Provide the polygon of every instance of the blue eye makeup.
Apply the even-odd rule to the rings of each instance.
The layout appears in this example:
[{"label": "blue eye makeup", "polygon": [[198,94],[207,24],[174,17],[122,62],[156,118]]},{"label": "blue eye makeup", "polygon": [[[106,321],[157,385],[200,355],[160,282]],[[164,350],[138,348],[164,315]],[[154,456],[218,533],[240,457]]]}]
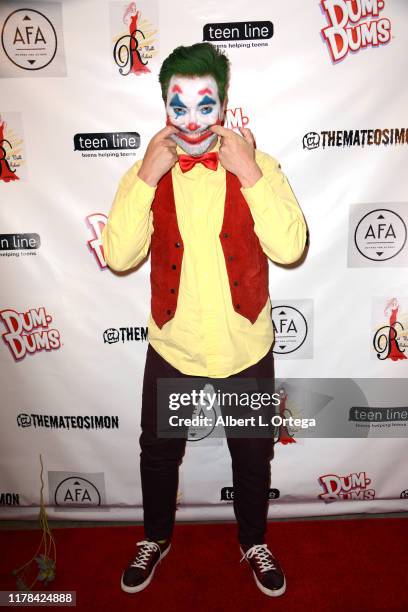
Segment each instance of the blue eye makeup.
[{"label": "blue eye makeup", "polygon": [[200,109],[200,110],[203,115],[207,115],[211,113],[213,111],[214,107],[212,106],[202,106]]},{"label": "blue eye makeup", "polygon": [[177,118],[186,114],[187,109],[186,105],[182,102],[178,94],[175,94],[172,98],[169,105],[173,110]]},{"label": "blue eye makeup", "polygon": [[[170,100],[169,105],[175,116],[175,119],[178,119],[184,116],[188,113],[188,109],[186,105],[181,99],[177,92]],[[206,94],[197,105],[197,111],[203,116],[209,115],[213,112],[216,105],[217,104],[216,100]]]},{"label": "blue eye makeup", "polygon": [[202,106],[215,105],[217,101],[207,95],[199,102],[199,106]]},{"label": "blue eye makeup", "polygon": [[206,115],[210,114],[213,110],[215,105],[216,105],[216,101],[212,98],[207,95],[206,94],[200,102],[199,102],[198,106],[200,110],[201,114]]}]

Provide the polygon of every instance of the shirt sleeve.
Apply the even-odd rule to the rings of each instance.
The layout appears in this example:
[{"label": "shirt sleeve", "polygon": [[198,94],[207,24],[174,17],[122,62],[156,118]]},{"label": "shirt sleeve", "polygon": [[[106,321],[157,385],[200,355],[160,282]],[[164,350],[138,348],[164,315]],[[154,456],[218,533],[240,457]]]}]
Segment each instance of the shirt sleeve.
[{"label": "shirt sleeve", "polygon": [[121,179],[105,226],[102,232],[102,242],[104,250],[105,259],[109,267],[117,271],[123,271],[136,266],[143,260],[149,251],[151,236],[153,229],[153,214],[151,207],[154,197],[156,188],[150,186],[137,176],[141,163],[139,159]]},{"label": "shirt sleeve", "polygon": [[298,260],[302,255],[306,242],[307,229],[303,214],[286,177],[281,170],[278,161],[266,154],[257,151],[256,160],[262,172],[262,176],[252,187],[240,189],[247,202],[254,220],[254,230],[258,237],[263,250],[270,259],[280,264],[289,264]]}]

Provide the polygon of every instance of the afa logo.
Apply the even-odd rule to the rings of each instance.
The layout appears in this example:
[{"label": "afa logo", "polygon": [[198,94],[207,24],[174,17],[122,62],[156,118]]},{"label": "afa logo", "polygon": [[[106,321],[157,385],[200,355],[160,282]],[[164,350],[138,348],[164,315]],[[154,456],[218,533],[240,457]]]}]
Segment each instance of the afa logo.
[{"label": "afa logo", "polygon": [[388,43],[391,39],[391,23],[389,19],[379,16],[385,5],[385,0],[322,0],[320,6],[328,21],[328,25],[320,31],[326,44],[331,58],[334,63],[344,59],[349,52],[355,52],[368,47],[377,47]]},{"label": "afa logo", "polygon": [[55,501],[56,505],[84,506],[88,507],[101,505],[101,496],[96,486],[90,480],[80,477],[75,477],[73,476],[60,482],[55,492]]},{"label": "afa logo", "polygon": [[319,494],[319,498],[323,500],[327,503],[335,501],[348,500],[371,500],[375,498],[375,490],[369,487],[371,480],[367,476],[366,472],[354,473],[344,476],[340,476],[333,474],[329,474],[323,475],[318,478],[319,483],[323,489],[323,493]]},{"label": "afa logo", "polygon": [[144,0],[123,5],[122,3],[111,3],[111,24],[114,44],[113,51],[113,58],[120,75],[125,76],[132,75],[136,76],[152,72],[150,64],[158,54],[157,31],[152,23],[157,23],[157,3],[152,0]]},{"label": "afa logo", "polygon": [[275,341],[273,347],[274,355],[280,358],[284,358],[288,356],[291,358],[312,358],[313,354],[313,331],[312,327],[313,317],[313,304],[312,300],[305,299],[301,300],[293,300],[282,302],[277,301],[272,308],[272,321]]},{"label": "afa logo", "polygon": [[372,261],[376,261],[380,262],[389,260],[401,253],[407,241],[407,227],[404,219],[393,210],[385,209],[376,209],[364,215],[356,227],[354,237],[355,245],[360,254]]},{"label": "afa logo", "polygon": [[24,151],[22,123],[20,113],[16,112],[0,113],[0,182],[7,183],[20,180],[25,178],[25,155]]},{"label": "afa logo", "polygon": [[86,217],[86,222],[91,231],[92,237],[87,243],[89,249],[93,254],[100,269],[107,269],[102,242],[102,233],[107,221],[107,216],[102,213],[94,213]]},{"label": "afa logo", "polygon": [[106,506],[106,491],[104,473],[75,473],[64,471],[48,471],[48,480],[49,503],[55,506],[55,510],[82,508],[91,508],[96,509],[102,506]]},{"label": "afa logo", "polygon": [[349,213],[348,250],[348,267],[408,267],[408,207],[406,202],[388,202],[383,205],[378,203],[372,204],[367,202],[350,204]]},{"label": "afa logo", "polygon": [[33,308],[21,313],[11,309],[5,309],[0,312],[0,320],[6,329],[2,336],[12,355],[16,361],[20,361],[28,354],[34,354],[43,351],[50,351],[59,349],[61,345],[60,333],[57,329],[49,327],[53,320],[51,315],[47,313],[44,307]]},{"label": "afa logo", "polygon": [[66,76],[66,72],[61,2],[27,2],[25,7],[22,3],[4,0],[0,4],[0,77],[57,77]]}]

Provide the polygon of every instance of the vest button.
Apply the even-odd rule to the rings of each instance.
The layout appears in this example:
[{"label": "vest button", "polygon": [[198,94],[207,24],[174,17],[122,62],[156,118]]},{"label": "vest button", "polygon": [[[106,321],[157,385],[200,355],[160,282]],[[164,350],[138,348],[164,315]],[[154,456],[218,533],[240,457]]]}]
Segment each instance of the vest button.
[{"label": "vest button", "polygon": [[169,316],[171,314],[171,310],[169,309],[166,311]]},{"label": "vest button", "polygon": [[229,236],[229,234],[228,233],[224,233],[223,236],[224,238],[228,238]]},{"label": "vest button", "polygon": [[230,255],[229,257],[228,255],[228,260],[231,261],[235,260],[234,259],[234,256]]},{"label": "vest button", "polygon": [[240,285],[239,284],[237,280],[235,280],[234,282],[233,280],[233,285],[236,286]]},{"label": "vest button", "polygon": [[240,309],[240,304],[235,304],[235,307],[238,309]]},{"label": "vest button", "polygon": [[175,293],[175,289],[173,288],[171,288],[170,291],[173,295]]},{"label": "vest button", "polygon": [[176,264],[172,264],[172,268],[174,271],[177,267]]},{"label": "vest button", "polygon": [[176,248],[178,248],[182,245],[181,244],[180,242],[176,242],[175,245]]}]

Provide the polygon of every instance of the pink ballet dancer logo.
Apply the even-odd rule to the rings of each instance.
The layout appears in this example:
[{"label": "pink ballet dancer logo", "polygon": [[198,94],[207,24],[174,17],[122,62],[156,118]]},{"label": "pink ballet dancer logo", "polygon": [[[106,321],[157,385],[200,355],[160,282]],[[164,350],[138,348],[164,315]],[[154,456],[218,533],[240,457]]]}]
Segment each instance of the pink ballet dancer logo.
[{"label": "pink ballet dancer logo", "polygon": [[150,58],[152,58],[155,52],[154,40],[152,36],[155,32],[150,31],[150,27],[146,21],[141,19],[141,11],[137,9],[135,2],[130,2],[126,8],[123,17],[123,23],[127,26],[128,32],[120,36],[116,41],[113,51],[114,61],[119,68],[119,72],[122,76],[126,76],[130,74],[138,75],[151,72],[147,65]]},{"label": "pink ballet dancer logo", "polygon": [[5,121],[0,121],[0,180],[7,182],[18,180],[19,178],[16,173],[16,170],[11,169],[8,161],[7,156],[6,145],[8,145],[9,149],[12,150],[12,145],[9,140],[4,137],[4,133],[7,127]]},{"label": "pink ballet dancer logo", "polygon": [[389,359],[395,361],[407,359],[404,348],[402,348],[399,338],[400,333],[404,331],[402,323],[397,320],[398,311],[400,307],[397,298],[393,297],[387,303],[384,310],[384,315],[389,318],[389,324],[379,328],[375,334],[373,340],[374,349],[376,350],[378,359],[382,360]]}]

